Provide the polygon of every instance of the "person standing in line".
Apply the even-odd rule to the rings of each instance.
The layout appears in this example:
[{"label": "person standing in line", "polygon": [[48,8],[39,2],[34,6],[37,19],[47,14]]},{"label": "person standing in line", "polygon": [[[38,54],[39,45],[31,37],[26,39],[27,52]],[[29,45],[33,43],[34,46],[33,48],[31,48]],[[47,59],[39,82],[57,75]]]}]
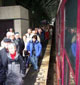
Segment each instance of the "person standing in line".
[{"label": "person standing in line", "polygon": [[41,53],[42,47],[41,43],[38,41],[37,40],[37,35],[33,35],[32,40],[28,43],[27,47],[27,51],[30,53],[29,60],[32,64],[34,68],[34,70],[38,70],[38,59]]},{"label": "person standing in line", "polygon": [[24,77],[25,72],[25,68],[23,60],[21,56],[17,51],[15,43],[11,43],[8,47],[9,52],[7,53],[8,59],[7,58],[8,62],[8,66],[7,77],[5,85],[22,85],[23,82],[22,77]]},{"label": "person standing in line", "polygon": [[14,33],[11,33],[10,40],[11,38],[11,42],[15,43],[17,48],[17,51],[19,47],[18,42],[17,40],[16,42],[15,35]]},{"label": "person standing in line", "polygon": [[13,28],[10,28],[9,31],[10,32],[14,33]]},{"label": "person standing in line", "polygon": [[38,29],[40,28],[36,27],[35,29],[35,33],[38,34]]},{"label": "person standing in line", "polygon": [[37,33],[34,29],[32,32],[32,38],[35,34],[37,36],[37,40],[40,42],[41,42],[40,38],[38,34],[38,31]]},{"label": "person standing in line", "polygon": [[15,38],[18,43],[18,52],[19,52],[21,56],[23,56],[24,44],[23,40],[20,38],[20,36],[19,32],[15,32]]},{"label": "person standing in line", "polygon": [[43,37],[45,37],[43,33],[41,28],[38,29],[38,34],[40,38],[42,46],[43,46],[45,38]]},{"label": "person standing in line", "polygon": [[0,50],[0,85],[4,85],[6,78],[7,66],[7,59],[8,47],[10,45],[11,41],[10,39],[4,38],[3,43],[4,41],[4,48]]},{"label": "person standing in line", "polygon": [[32,29],[29,28],[27,32],[23,37],[23,40],[25,44],[25,49],[26,51],[26,47],[29,41],[32,40]]},{"label": "person standing in line", "polygon": [[1,42],[1,47],[4,48],[4,40],[5,38],[10,39],[11,33],[12,32],[7,32],[6,35]]}]

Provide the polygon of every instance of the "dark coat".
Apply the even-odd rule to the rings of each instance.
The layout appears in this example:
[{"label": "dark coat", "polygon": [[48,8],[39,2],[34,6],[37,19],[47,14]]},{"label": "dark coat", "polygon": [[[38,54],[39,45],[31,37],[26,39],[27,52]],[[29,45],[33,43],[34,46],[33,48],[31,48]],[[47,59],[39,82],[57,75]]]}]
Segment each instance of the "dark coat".
[{"label": "dark coat", "polygon": [[20,54],[21,56],[24,49],[24,43],[22,39],[20,38],[19,37],[16,41],[18,42],[18,51]]},{"label": "dark coat", "polygon": [[24,68],[25,68],[23,60],[21,56],[16,52],[16,55],[14,60],[12,59],[10,54],[9,53],[7,54],[8,58],[8,66],[7,77],[6,84],[4,85],[22,85],[22,81],[23,83],[22,78],[22,74],[24,74]]},{"label": "dark coat", "polygon": [[1,51],[0,49],[0,82],[5,81],[6,77],[7,65],[7,52],[5,48],[4,47]]},{"label": "dark coat", "polygon": [[[7,54],[8,58],[8,65],[11,65],[12,68],[12,66],[14,62],[16,66],[17,65],[19,69],[18,70],[19,70],[21,70],[18,72],[22,72],[23,75],[24,73],[25,67],[23,59],[21,55],[17,53],[16,52],[16,56],[14,60],[12,60],[12,59],[9,53]],[[17,69],[15,69],[15,66],[14,67],[14,69],[11,70],[13,70],[17,70]],[[20,69],[19,67],[20,65]],[[10,69],[11,69],[11,68],[10,68]]]}]

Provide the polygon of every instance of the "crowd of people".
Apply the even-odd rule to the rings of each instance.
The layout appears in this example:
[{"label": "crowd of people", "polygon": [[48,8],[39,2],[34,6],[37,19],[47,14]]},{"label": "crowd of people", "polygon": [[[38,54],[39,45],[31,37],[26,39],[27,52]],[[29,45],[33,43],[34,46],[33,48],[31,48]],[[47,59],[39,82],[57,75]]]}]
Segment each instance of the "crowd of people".
[{"label": "crowd of people", "polygon": [[[6,35],[1,42],[0,58],[0,85],[22,85],[23,83],[23,79],[22,79],[25,75],[26,70],[27,68],[27,64],[28,64],[31,63],[35,71],[38,71],[38,61],[40,54],[41,56],[42,47],[45,47],[45,43],[46,45],[49,39],[49,30],[47,26],[46,27],[48,29],[45,29],[45,27],[35,28],[33,31],[31,28],[28,28],[27,32],[21,39],[19,32],[14,32],[12,28],[10,28],[8,32],[7,31]],[[24,56],[26,59],[26,55],[28,58],[27,57],[26,61],[24,61]],[[28,60],[28,63],[27,62]]]}]

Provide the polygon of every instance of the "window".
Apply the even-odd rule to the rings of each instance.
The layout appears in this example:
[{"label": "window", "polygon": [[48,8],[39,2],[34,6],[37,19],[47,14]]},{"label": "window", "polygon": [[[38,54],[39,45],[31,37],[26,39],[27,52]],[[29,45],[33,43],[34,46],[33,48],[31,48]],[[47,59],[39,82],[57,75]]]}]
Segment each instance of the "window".
[{"label": "window", "polygon": [[[75,71],[75,67],[76,53],[76,37],[77,23],[77,0],[68,0],[66,4],[65,11],[65,48],[70,60],[72,66]],[[74,48],[75,48],[75,49],[74,50]]]}]

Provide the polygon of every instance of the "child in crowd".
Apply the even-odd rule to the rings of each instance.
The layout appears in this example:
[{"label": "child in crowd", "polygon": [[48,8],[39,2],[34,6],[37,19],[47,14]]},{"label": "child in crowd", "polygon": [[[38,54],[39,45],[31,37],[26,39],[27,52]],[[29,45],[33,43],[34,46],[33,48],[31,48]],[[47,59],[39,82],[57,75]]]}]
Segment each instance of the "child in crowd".
[{"label": "child in crowd", "polygon": [[11,43],[8,47],[9,53],[7,53],[8,59],[8,66],[7,77],[6,84],[4,85],[22,85],[23,81],[22,78],[24,75],[24,63],[22,57],[17,53],[16,49],[16,45],[13,43]]}]

